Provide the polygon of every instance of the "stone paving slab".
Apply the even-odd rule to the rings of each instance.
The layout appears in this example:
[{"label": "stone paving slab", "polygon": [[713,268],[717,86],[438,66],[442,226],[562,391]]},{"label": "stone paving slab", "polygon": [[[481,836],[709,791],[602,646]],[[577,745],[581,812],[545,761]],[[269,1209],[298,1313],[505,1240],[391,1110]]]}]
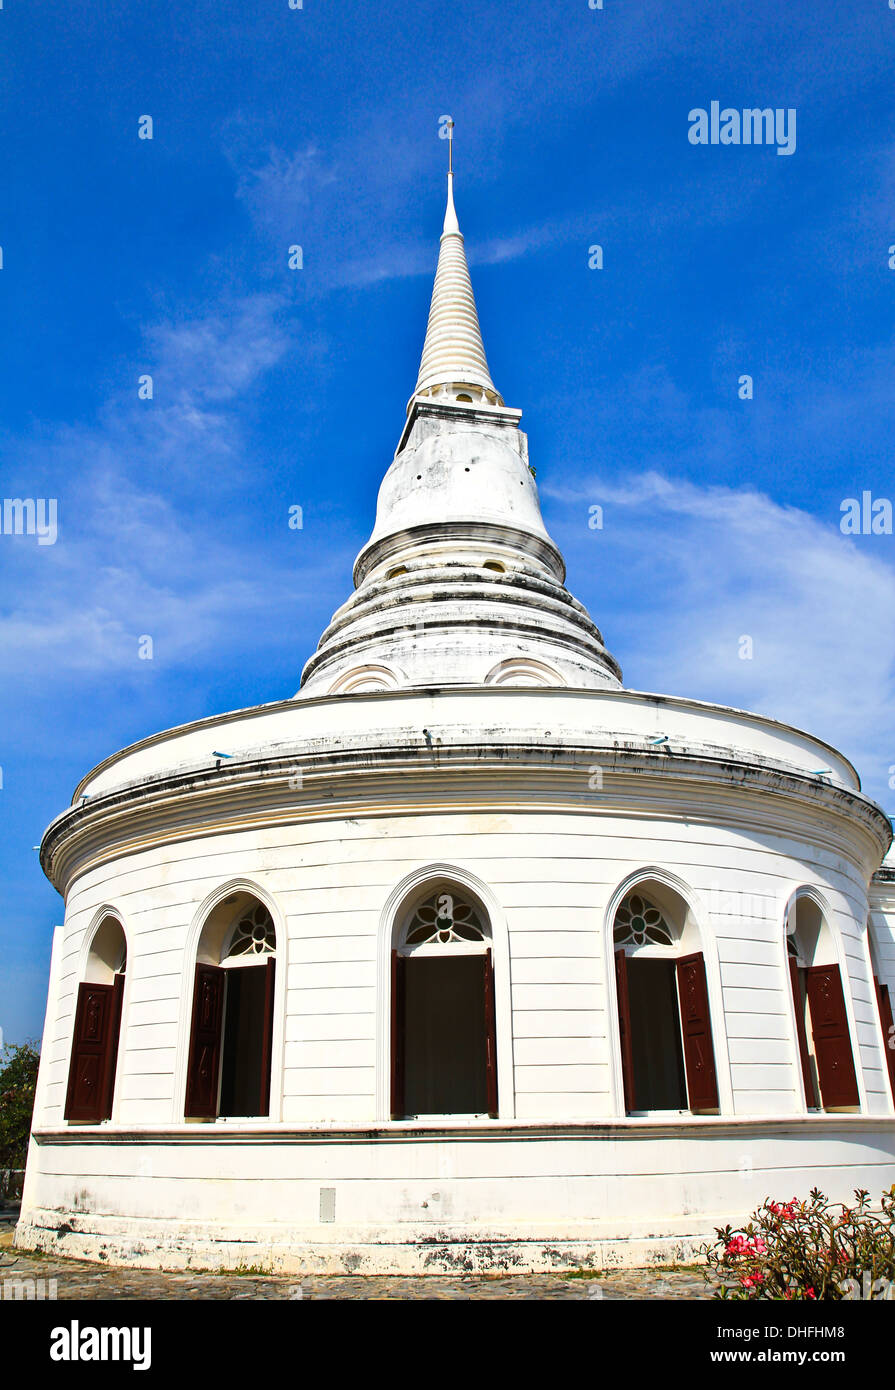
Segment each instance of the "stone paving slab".
[{"label": "stone paving slab", "polygon": [[104,1300],[228,1300],[232,1301],[303,1300],[589,1300],[705,1299],[709,1295],[698,1268],[629,1270],[576,1275],[460,1276],[405,1277],[401,1276],[267,1276],[161,1271],[108,1267],[89,1262],[18,1252],[12,1248],[13,1226],[0,1224],[0,1296],[16,1298],[20,1280],[44,1281],[36,1288],[47,1290],[49,1280],[56,1280],[56,1298],[71,1301]]}]

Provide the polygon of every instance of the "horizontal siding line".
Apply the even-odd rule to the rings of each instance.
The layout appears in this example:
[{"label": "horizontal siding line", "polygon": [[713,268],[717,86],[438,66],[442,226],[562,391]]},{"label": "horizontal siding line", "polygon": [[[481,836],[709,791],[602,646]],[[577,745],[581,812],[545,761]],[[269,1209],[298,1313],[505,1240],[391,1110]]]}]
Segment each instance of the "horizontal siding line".
[{"label": "horizontal siding line", "polygon": [[[360,1093],[340,1093],[338,1098],[340,1101],[357,1100],[369,1103],[374,1099],[372,1090]],[[304,1100],[313,1101],[321,1099],[320,1094],[295,1091],[290,1091],[282,1096],[284,1100]],[[330,1121],[328,1117],[316,1118],[320,1111],[315,1111],[315,1119],[306,1121],[298,1120],[286,1122],[295,1124],[304,1123],[311,1123],[315,1124],[331,1122],[340,1123],[338,1119]],[[318,1182],[327,1175],[322,1173],[312,1181]],[[369,1122],[372,1126],[376,1126],[379,1122],[371,1118]]]},{"label": "horizontal siding line", "polygon": [[545,1015],[559,1014],[564,1016],[579,1013],[593,1013],[601,1016],[605,1014],[606,1010],[596,1007],[586,1007],[582,1006],[565,1008],[561,1007],[531,1006],[526,1007],[514,1005],[513,1010],[514,1015],[520,1015],[530,1013]]},{"label": "horizontal siding line", "polygon": [[337,983],[327,984],[308,984],[292,985],[288,987],[288,993],[292,994],[311,993],[327,990],[340,993],[350,990],[370,990],[376,987],[372,980],[370,984],[354,985],[347,984],[343,985]]},{"label": "horizontal siding line", "polygon": [[726,998],[737,990],[755,996],[755,1002],[766,1002],[769,996],[783,996],[787,993],[782,988],[777,990],[760,985],[727,982],[721,986]]},{"label": "horizontal siding line", "polygon": [[[337,1018],[350,1015],[351,1011],[342,1011],[338,1013],[334,1013],[329,1011],[319,1013],[307,1012],[296,1013],[294,1012],[287,1016],[286,1022],[288,1026],[289,1019],[293,1017],[308,1018],[321,1018],[328,1017]],[[377,1017],[374,1012],[353,1015],[351,1016],[366,1017],[373,1021]],[[326,1039],[321,1039],[318,1041],[326,1041]]]},{"label": "horizontal siding line", "polygon": [[582,1041],[601,1043],[605,1042],[605,1037],[596,1037],[590,1032],[583,1033],[568,1033],[544,1035],[540,1034],[515,1034],[513,1041],[514,1045],[520,1042],[547,1043]]},{"label": "horizontal siding line", "polygon": [[[746,1061],[731,1062],[731,1070],[740,1070],[748,1068],[765,1070],[776,1068],[787,1071],[791,1071],[794,1063],[786,1060],[774,1060],[770,1061],[754,1061],[750,1062]],[[761,1089],[760,1087],[750,1089]]]},{"label": "horizontal siding line", "polygon": [[[541,1184],[558,1182],[601,1183],[611,1176],[612,1180],[652,1183],[669,1176],[659,1168],[636,1171],[616,1169],[610,1174],[590,1171],[532,1172],[499,1167],[496,1171],[451,1176],[450,1182],[458,1187],[505,1182]],[[312,1190],[319,1187],[323,1174],[305,1176],[235,1172],[225,1177],[215,1176],[216,1183],[246,1184],[251,1183],[300,1185]],[[62,1182],[105,1181],[133,1181],[133,1173],[127,1172],[74,1174],[43,1167],[42,1176]],[[436,1168],[427,1166],[424,1172],[410,1180],[404,1175],[375,1177],[376,1185],[399,1188],[411,1181],[422,1188],[438,1180]],[[732,1166],[725,1168],[688,1168],[687,1176],[698,1179],[716,1177],[719,1171],[734,1177],[740,1175],[742,1169]],[[343,1188],[356,1187],[360,1193],[370,1183],[370,1178],[354,1174],[328,1179]],[[145,1180],[156,1184],[197,1182],[196,1174],[172,1173]],[[756,1171],[762,1173],[792,1175],[795,1165],[762,1163]],[[848,1170],[849,1164],[834,1160],[812,1165],[834,1174]],[[884,1159],[867,1163],[867,1167],[885,1169],[891,1165]],[[607,1115],[593,1117],[596,1124],[615,1117]],[[318,1224],[315,1218],[301,1224]],[[553,1123],[552,1117],[546,1116],[543,1122]],[[199,1220],[211,1221],[215,1218],[208,1216]]]},{"label": "horizontal siding line", "polygon": [[[296,1079],[309,1074],[318,1075],[322,1077],[331,1072],[343,1073],[348,1071],[371,1075],[375,1072],[375,1065],[369,1064],[320,1065],[316,1066],[308,1065],[292,1064],[284,1066],[283,1072],[284,1080],[289,1077]],[[284,1088],[283,1096],[298,1094],[294,1090]],[[342,1099],[344,1093],[338,1092],[337,1099]],[[363,1094],[372,1095],[372,1088]],[[319,1100],[325,1093],[316,1093]],[[330,1096],[330,1100],[337,1098]]]}]

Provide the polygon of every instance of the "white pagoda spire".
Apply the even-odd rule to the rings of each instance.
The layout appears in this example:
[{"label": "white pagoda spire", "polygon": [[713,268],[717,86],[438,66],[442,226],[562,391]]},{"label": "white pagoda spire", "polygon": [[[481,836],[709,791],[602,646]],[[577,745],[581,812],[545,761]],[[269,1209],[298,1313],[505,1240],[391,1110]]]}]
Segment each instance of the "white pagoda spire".
[{"label": "white pagoda spire", "polygon": [[355,592],[334,615],[302,673],[301,697],[423,687],[503,685],[564,685],[582,689],[621,688],[621,673],[585,608],[564,588],[564,560],[544,524],[519,409],[508,408],[493,385],[486,359],[453,197],[453,168],[450,162],[446,211],[420,373],[396,452],[379,488],[375,526],[354,567]]},{"label": "white pagoda spire", "polygon": [[471,399],[480,399],[482,392],[490,404],[504,404],[491,379],[485,352],[467,262],[463,236],[460,230],[454,203],[452,153],[453,121],[448,128],[449,146],[448,197],[426,335],[417,382],[414,394],[452,398],[469,396],[468,388],[474,388],[475,394]]}]

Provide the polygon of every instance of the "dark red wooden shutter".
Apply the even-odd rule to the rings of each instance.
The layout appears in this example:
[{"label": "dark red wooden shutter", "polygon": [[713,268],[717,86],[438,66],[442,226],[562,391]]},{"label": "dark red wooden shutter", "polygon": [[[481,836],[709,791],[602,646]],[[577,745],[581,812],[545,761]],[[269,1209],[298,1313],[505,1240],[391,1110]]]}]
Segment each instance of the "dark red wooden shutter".
[{"label": "dark red wooden shutter", "polygon": [[788,954],[788,961],[796,1024],[796,1032],[807,1107],[812,1108],[818,1104],[811,1067],[805,1025],[804,1006],[802,998],[799,966],[794,956]]},{"label": "dark red wooden shutter", "polygon": [[628,1113],[637,1110],[634,1077],[633,1040],[628,983],[627,958],[624,950],[615,951],[615,969],[622,1068],[625,1109]]},{"label": "dark red wooden shutter", "polygon": [[276,959],[272,956],[267,959],[265,971],[264,1029],[261,1064],[261,1096],[260,1115],[270,1115],[270,1093],[273,1044],[273,1035]]},{"label": "dark red wooden shutter", "polygon": [[406,960],[396,951],[392,951],[391,993],[391,1113],[393,1118],[403,1118],[405,1110],[404,1083],[405,1021],[404,991]]},{"label": "dark red wooden shutter", "polygon": [[805,972],[814,1046],[817,1064],[823,1107],[859,1106],[859,1096],[839,966],[810,967]]},{"label": "dark red wooden shutter", "polygon": [[185,1108],[185,1116],[199,1118],[216,1118],[218,1107],[218,1085],[220,1062],[225,978],[226,972],[219,967],[196,964]]},{"label": "dark red wooden shutter", "polygon": [[489,947],[484,956],[484,998],[485,1020],[486,1070],[488,1112],[493,1119],[498,1117],[497,1061],[496,1056],[496,1030],[494,980],[492,954]]},{"label": "dark red wooden shutter", "polygon": [[103,1106],[103,1118],[111,1118],[118,1057],[125,977],[122,972],[114,977],[112,1002],[104,1081]]},{"label": "dark red wooden shutter", "polygon": [[714,1061],[705,964],[702,952],[677,959],[677,977],[689,1105],[692,1111],[718,1110],[719,1105],[717,1084]]},{"label": "dark red wooden shutter", "polygon": [[888,986],[880,983],[875,975],[874,980],[883,1035],[886,1061],[891,1090],[895,1098],[895,1035],[892,1008]]},{"label": "dark red wooden shutter", "polygon": [[110,1038],[115,1006],[115,986],[81,983],[78,991],[65,1113],[65,1119],[78,1123],[97,1123],[108,1117],[105,1113],[108,1091]]}]

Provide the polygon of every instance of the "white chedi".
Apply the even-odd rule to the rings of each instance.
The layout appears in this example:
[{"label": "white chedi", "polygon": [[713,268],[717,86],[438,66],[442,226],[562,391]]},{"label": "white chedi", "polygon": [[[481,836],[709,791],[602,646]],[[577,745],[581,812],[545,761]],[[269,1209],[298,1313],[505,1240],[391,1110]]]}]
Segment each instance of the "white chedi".
[{"label": "white chedi", "polygon": [[843,754],[768,717],[627,688],[590,615],[566,590],[563,559],[543,525],[519,411],[506,407],[490,376],[451,192],[420,373],[396,454],[382,484],[373,533],[354,565],[354,593],[332,618],[293,698],[200,720],[141,740],[89,771],[43,838],[40,862],[65,899],[65,922],[54,933],[45,1034],[17,1245],[94,1259],[185,1268],[257,1265],[277,1272],[379,1272],[575,1268],[688,1259],[719,1222],[741,1223],[764,1197],[823,1187],[835,1201],[895,1181],[895,1055],[887,1049],[895,975],[895,883],[889,823]]}]

